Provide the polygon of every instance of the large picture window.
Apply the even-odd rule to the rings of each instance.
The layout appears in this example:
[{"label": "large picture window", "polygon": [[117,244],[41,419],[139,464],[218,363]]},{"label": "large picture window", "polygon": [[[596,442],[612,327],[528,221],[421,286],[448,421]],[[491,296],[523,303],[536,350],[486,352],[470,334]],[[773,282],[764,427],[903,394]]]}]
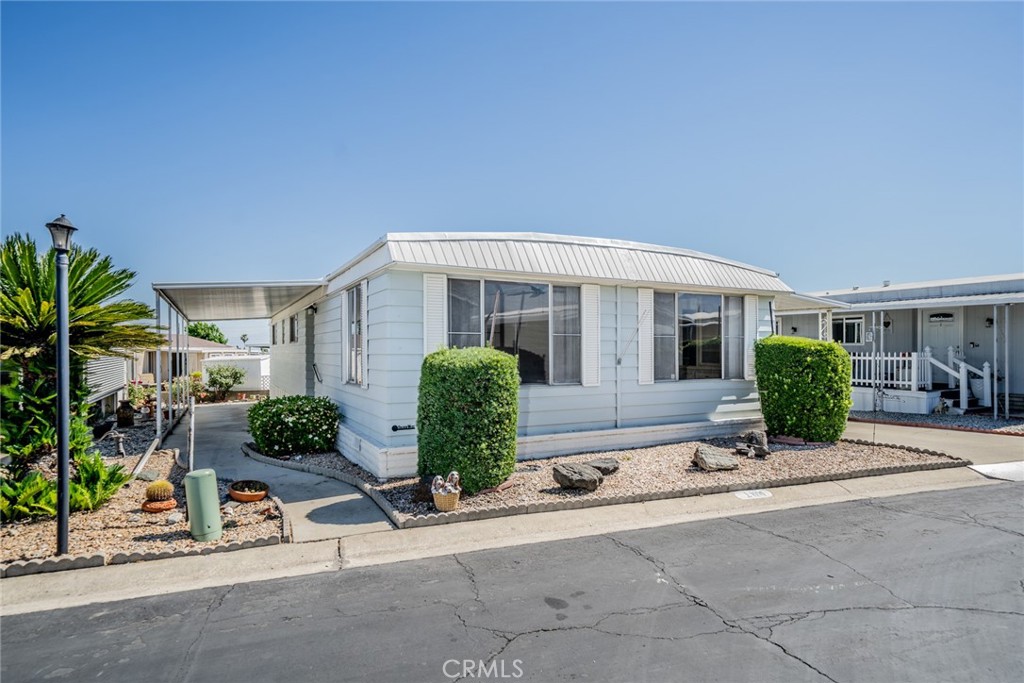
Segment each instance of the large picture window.
[{"label": "large picture window", "polygon": [[347,382],[351,383],[362,384],[363,380],[363,332],[364,312],[362,308],[361,286],[357,285],[346,292],[346,302],[348,315],[347,319],[349,327],[347,338],[348,346],[348,373]]},{"label": "large picture window", "polygon": [[655,292],[653,300],[654,311],[653,330],[654,379],[658,381],[700,379],[736,379],[744,377],[743,297],[690,293],[673,293]]},{"label": "large picture window", "polygon": [[448,279],[448,344],[453,347],[488,346],[518,356],[521,383],[579,384],[581,380],[581,342],[580,287],[550,285],[545,284]]}]

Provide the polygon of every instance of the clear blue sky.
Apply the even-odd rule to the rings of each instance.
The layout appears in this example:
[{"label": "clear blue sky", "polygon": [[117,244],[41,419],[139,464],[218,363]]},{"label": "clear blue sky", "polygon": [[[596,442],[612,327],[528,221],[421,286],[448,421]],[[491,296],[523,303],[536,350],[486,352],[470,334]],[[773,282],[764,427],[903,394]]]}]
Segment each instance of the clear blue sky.
[{"label": "clear blue sky", "polygon": [[[1,3],[2,36],[2,228],[49,240],[43,224],[63,211],[80,229],[78,239],[140,273],[134,295],[152,301],[151,281],[294,279],[323,276],[387,231],[456,230],[540,231],[622,238],[696,249],[774,269],[797,290],[1024,271],[1024,12],[1020,3],[680,4]],[[267,337],[266,325],[248,324],[246,330],[255,341]]]}]

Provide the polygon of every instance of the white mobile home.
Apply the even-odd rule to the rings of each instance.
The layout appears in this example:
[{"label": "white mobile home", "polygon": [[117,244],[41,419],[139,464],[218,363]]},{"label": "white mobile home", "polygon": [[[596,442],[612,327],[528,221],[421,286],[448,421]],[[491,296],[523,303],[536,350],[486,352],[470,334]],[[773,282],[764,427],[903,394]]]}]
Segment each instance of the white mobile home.
[{"label": "white mobile home", "polygon": [[777,317],[777,333],[800,336],[830,338],[842,344],[853,358],[854,410],[880,409],[892,412],[925,413],[933,410],[944,395],[958,408],[976,406],[988,413],[1005,415],[1024,409],[1024,288],[1024,274],[1017,274],[956,279],[831,290],[815,294],[842,303],[844,307],[831,313],[823,326],[823,310],[786,311]]},{"label": "white mobile home", "polygon": [[409,475],[416,467],[416,415],[419,372],[424,355],[443,346],[491,345],[518,355],[522,382],[520,394],[519,457],[533,457],[593,449],[622,448],[737,431],[760,424],[759,402],[753,378],[753,341],[772,332],[772,301],[792,292],[774,272],[691,251],[619,241],[539,234],[411,233],[389,234],[325,278],[322,284],[271,316],[271,395],[318,394],[335,400],[343,415],[338,448],[348,457],[379,476]]}]

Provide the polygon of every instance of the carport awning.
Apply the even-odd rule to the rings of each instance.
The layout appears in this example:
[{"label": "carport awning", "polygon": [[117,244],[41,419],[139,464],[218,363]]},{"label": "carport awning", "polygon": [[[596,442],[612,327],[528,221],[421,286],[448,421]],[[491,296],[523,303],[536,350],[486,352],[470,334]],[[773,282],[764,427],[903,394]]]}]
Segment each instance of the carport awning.
[{"label": "carport awning", "polygon": [[153,283],[153,289],[190,321],[214,321],[270,318],[275,313],[324,286],[324,280],[257,282],[162,283]]},{"label": "carport awning", "polygon": [[775,304],[774,309],[776,313],[790,315],[798,313],[816,312],[829,309],[842,309],[849,308],[850,304],[836,300],[794,292],[775,294]]}]

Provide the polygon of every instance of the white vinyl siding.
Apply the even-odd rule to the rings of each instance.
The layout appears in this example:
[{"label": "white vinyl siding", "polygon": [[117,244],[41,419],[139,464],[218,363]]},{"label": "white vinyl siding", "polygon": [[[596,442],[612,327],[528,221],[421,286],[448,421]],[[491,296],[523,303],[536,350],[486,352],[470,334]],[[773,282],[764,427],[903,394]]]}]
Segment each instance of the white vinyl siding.
[{"label": "white vinyl siding", "polygon": [[755,371],[755,364],[754,343],[759,336],[758,323],[759,314],[758,297],[754,295],[745,295],[743,304],[744,336],[744,371],[743,378],[747,380],[754,380],[756,376]]},{"label": "white vinyl siding", "polygon": [[640,288],[637,291],[638,316],[637,327],[637,344],[639,364],[638,383],[642,385],[654,384],[654,354],[653,350],[654,334],[654,289]]},{"label": "white vinyl siding", "polygon": [[86,379],[89,391],[87,402],[93,402],[117,392],[124,388],[127,381],[127,359],[119,357],[106,356],[88,360],[86,366]]},{"label": "white vinyl siding", "polygon": [[601,288],[597,285],[586,284],[581,286],[582,368],[582,385],[586,387],[601,386]]}]

